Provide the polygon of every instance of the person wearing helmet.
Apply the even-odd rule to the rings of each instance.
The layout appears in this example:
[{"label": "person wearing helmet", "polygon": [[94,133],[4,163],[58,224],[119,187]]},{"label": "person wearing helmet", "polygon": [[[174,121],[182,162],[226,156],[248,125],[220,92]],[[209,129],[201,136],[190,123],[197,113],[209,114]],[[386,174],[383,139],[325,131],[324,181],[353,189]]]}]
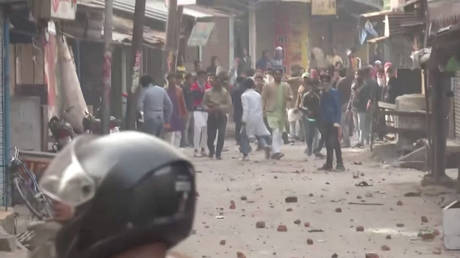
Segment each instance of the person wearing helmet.
[{"label": "person wearing helmet", "polygon": [[187,237],[191,230],[194,217],[195,203],[195,189],[194,170],[192,165],[185,156],[166,143],[157,138],[139,132],[124,132],[103,137],[87,136],[80,136],[62,150],[51,163],[40,181],[40,187],[47,196],[72,208],[73,216],[66,221],[56,235],[55,249],[57,258],[112,258],[165,257],[168,250]]}]

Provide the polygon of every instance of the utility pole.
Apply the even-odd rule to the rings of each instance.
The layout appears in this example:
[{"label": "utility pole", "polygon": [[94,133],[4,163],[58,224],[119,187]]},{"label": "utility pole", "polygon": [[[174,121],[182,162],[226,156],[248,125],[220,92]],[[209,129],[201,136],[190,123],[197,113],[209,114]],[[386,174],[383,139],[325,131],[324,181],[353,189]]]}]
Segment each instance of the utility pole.
[{"label": "utility pole", "polygon": [[176,70],[178,54],[178,50],[180,38],[180,31],[182,20],[183,6],[177,6],[177,0],[169,0],[168,9],[167,31],[165,48],[164,50],[163,69],[166,73],[171,72],[175,72]]},{"label": "utility pole", "polygon": [[112,57],[112,49],[111,45],[112,41],[112,27],[113,5],[113,0],[105,0],[105,12],[104,35],[104,39],[105,47],[104,51],[103,78],[103,84],[102,107],[102,115],[101,119],[102,127],[102,134],[109,134],[110,112],[111,114],[110,108],[111,86]]},{"label": "utility pole", "polygon": [[137,90],[139,85],[139,81],[141,72],[142,56],[143,35],[145,8],[146,0],[136,0],[135,6],[133,31],[132,50],[133,58],[132,81],[128,88],[128,96],[127,109],[125,123],[125,128],[129,130],[135,130],[136,110],[136,100]]}]

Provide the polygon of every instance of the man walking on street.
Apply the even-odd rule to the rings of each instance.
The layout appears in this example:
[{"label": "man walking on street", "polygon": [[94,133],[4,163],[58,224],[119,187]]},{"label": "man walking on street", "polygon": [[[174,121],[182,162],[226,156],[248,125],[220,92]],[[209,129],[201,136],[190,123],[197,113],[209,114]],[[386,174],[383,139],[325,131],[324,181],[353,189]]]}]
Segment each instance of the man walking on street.
[{"label": "man walking on street", "polygon": [[181,140],[182,136],[185,126],[185,119],[187,115],[187,111],[183,92],[182,88],[177,86],[177,77],[175,73],[170,73],[167,75],[168,87],[167,91],[170,99],[173,105],[173,110],[171,118],[167,128],[169,139],[170,144],[178,148],[180,147]]},{"label": "man walking on street", "polygon": [[185,147],[191,146],[192,144],[190,140],[193,136],[193,104],[193,100],[191,90],[191,88],[193,84],[193,78],[192,74],[188,73],[185,77],[185,80],[182,86],[187,112],[187,114],[185,122],[185,126],[183,136],[183,142]]},{"label": "man walking on street", "polygon": [[369,143],[369,130],[367,120],[368,120],[367,109],[367,105],[370,98],[370,90],[369,86],[365,82],[365,73],[368,72],[364,69],[360,69],[357,74],[355,82],[352,88],[353,98],[352,96],[351,105],[352,109],[355,114],[357,130],[358,132],[358,142],[355,147],[359,148]]},{"label": "man walking on street", "polygon": [[243,155],[243,160],[248,160],[248,155],[250,151],[250,147],[249,143],[251,139],[257,138],[259,142],[259,146],[265,149],[265,153],[266,159],[270,159],[270,148],[268,144],[270,140],[270,133],[266,127],[264,122],[263,115],[262,96],[254,89],[255,83],[252,78],[245,79],[244,85],[247,90],[243,93],[241,97],[242,107],[242,129],[240,149]]},{"label": "man walking on street", "polygon": [[263,89],[265,85],[265,82],[263,73],[256,73],[255,76],[255,90],[260,94],[262,94]]},{"label": "man walking on street", "polygon": [[240,138],[242,119],[242,112],[243,114],[241,99],[242,94],[246,91],[245,84],[246,76],[243,72],[243,74],[237,78],[235,87],[232,89],[231,93],[233,108],[233,118],[235,125],[235,139],[238,145],[240,144]]},{"label": "man walking on street", "polygon": [[274,82],[267,85],[263,90],[262,96],[265,115],[266,115],[268,124],[272,131],[272,158],[279,160],[285,155],[281,153],[281,147],[283,143],[282,135],[285,130],[287,119],[286,107],[289,101],[294,100],[290,86],[286,82],[282,82],[283,70],[279,69],[274,72]]},{"label": "man walking on street", "polygon": [[[365,77],[364,78],[364,82],[365,86],[369,93],[369,97],[367,101],[366,109],[366,113],[368,118],[366,121],[367,131],[368,129],[369,144],[372,140],[373,135],[374,131],[381,131],[379,127],[379,117],[376,111],[378,109],[379,93],[380,90],[377,81],[372,76],[372,67],[366,67],[364,73]],[[382,132],[379,132],[379,136],[383,137]]]},{"label": "man walking on street", "polygon": [[331,171],[333,167],[333,155],[335,150],[337,162],[336,171],[344,171],[345,169],[343,164],[341,148],[339,140],[341,136],[341,108],[340,97],[337,89],[332,88],[330,84],[324,84],[325,88],[321,96],[320,103],[320,112],[323,125],[325,141],[326,141],[327,157],[326,163],[319,170]]},{"label": "man walking on street", "polygon": [[351,87],[352,83],[351,76],[353,75],[347,75],[347,70],[343,67],[339,72],[339,79],[337,83],[337,89],[339,93],[340,97],[340,103],[342,103],[342,120],[341,122],[343,134],[343,145],[342,147],[346,148],[351,146],[350,138],[352,125],[352,113],[347,110],[348,103],[351,95]]},{"label": "man walking on street", "polygon": [[208,114],[205,109],[203,105],[203,97],[206,90],[211,89],[212,86],[206,81],[207,77],[207,73],[204,71],[199,71],[197,75],[197,81],[193,84],[191,88],[191,92],[193,103],[194,137],[194,156],[198,157],[200,149],[201,151],[201,156],[206,156],[206,152],[205,150],[207,133],[206,129],[208,117]]},{"label": "man walking on street", "polygon": [[[221,156],[224,144],[227,119],[227,114],[230,113],[232,106],[231,96],[225,88],[229,80],[226,72],[221,72],[213,83],[212,88],[206,91],[203,100],[203,104],[208,112],[208,119],[207,123],[208,131],[208,139],[209,157],[213,158],[215,154],[216,160],[221,160],[223,156]],[[214,142],[218,132],[217,145],[215,148]]]},{"label": "man walking on street", "polygon": [[304,130],[306,134],[306,142],[307,146],[306,153],[310,157],[318,144],[318,137],[319,131],[318,126],[320,111],[320,91],[317,84],[312,81],[309,74],[305,73],[302,77],[304,78],[304,86],[307,91],[303,96],[301,103],[300,108],[303,112],[303,118]]},{"label": "man walking on street", "polygon": [[138,101],[138,112],[143,113],[144,121],[143,132],[160,137],[163,131],[164,125],[165,124],[169,123],[173,110],[172,103],[165,89],[159,86],[153,84],[153,80],[149,75],[141,77],[140,81],[143,88],[140,93]]}]

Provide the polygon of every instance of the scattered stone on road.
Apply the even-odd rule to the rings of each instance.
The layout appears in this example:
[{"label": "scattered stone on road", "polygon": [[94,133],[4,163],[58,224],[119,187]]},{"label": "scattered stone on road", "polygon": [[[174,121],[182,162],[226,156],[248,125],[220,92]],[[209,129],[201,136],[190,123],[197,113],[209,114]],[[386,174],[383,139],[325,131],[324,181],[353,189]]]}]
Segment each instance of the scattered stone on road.
[{"label": "scattered stone on road", "polygon": [[418,235],[422,240],[427,241],[432,240],[438,235],[436,231],[437,230],[434,230],[426,228],[427,229],[421,229],[418,234]]},{"label": "scattered stone on road", "polygon": [[283,225],[279,225],[277,229],[278,232],[287,232],[287,226]]},{"label": "scattered stone on road", "polygon": [[296,203],[298,202],[298,198],[294,196],[289,196],[291,197],[286,197],[285,200],[286,203]]},{"label": "scattered stone on road", "polygon": [[436,255],[441,255],[442,253],[442,249],[438,247],[436,249],[435,247],[435,251],[434,249],[432,253]]},{"label": "scattered stone on road", "polygon": [[428,223],[429,221],[427,217],[426,216],[422,216],[421,218],[421,222],[424,223]]},{"label": "scattered stone on road", "polygon": [[[354,161],[363,162],[361,166],[354,166],[355,171],[343,174],[317,172],[316,167],[321,166],[323,161],[309,158],[307,165],[304,161],[304,154],[298,151],[300,143],[293,147],[285,146],[287,159],[276,163],[264,162],[264,153],[254,153],[254,159],[261,159],[259,164],[230,161],[231,155],[221,163],[206,159],[194,159],[196,167],[201,171],[198,187],[200,194],[200,202],[195,224],[198,231],[175,249],[181,253],[195,253],[197,257],[237,257],[237,252],[241,253],[239,257],[256,258],[262,257],[285,258],[315,257],[328,258],[335,252],[340,257],[376,258],[385,257],[425,257],[460,258],[460,251],[444,251],[442,236],[436,236],[436,228],[441,229],[442,215],[439,211],[439,206],[456,196],[454,191],[448,194],[444,188],[431,187],[419,188],[420,180],[424,173],[397,168],[387,171],[381,169],[378,161],[370,159],[368,153],[363,151],[344,152],[346,162],[352,165]],[[425,227],[431,231],[427,235],[413,236],[410,232],[418,233],[420,229]],[[274,175],[269,173],[275,165],[277,170],[289,172]],[[388,251],[382,251],[383,244],[392,248]],[[213,243],[205,249],[201,248],[204,243]],[[235,204],[235,209],[229,209],[232,199]],[[396,223],[405,223],[403,228],[396,227]],[[359,182],[368,187],[354,187]],[[382,228],[389,228],[389,232],[378,231]],[[193,156],[193,148],[185,150]],[[367,171],[365,177],[360,176],[362,171]],[[359,175],[359,179],[353,179],[351,175]],[[296,199],[287,197],[297,197],[297,202],[287,203]],[[308,239],[313,240],[313,245],[309,245]],[[301,171],[298,175],[290,171]],[[352,206],[350,202],[360,203]],[[402,206],[396,206],[399,200]],[[336,209],[343,212],[336,214]],[[423,237],[429,242],[422,241]],[[416,193],[404,195],[410,192]],[[384,205],[372,205],[379,203]]]},{"label": "scattered stone on road", "polygon": [[390,251],[391,249],[389,246],[385,245],[384,244],[381,248],[382,251]]},{"label": "scattered stone on road", "polygon": [[245,254],[241,252],[237,252],[237,258],[246,258],[246,255]]},{"label": "scattered stone on road", "polygon": [[258,221],[256,224],[256,228],[260,229],[265,228],[265,222],[262,221]]}]

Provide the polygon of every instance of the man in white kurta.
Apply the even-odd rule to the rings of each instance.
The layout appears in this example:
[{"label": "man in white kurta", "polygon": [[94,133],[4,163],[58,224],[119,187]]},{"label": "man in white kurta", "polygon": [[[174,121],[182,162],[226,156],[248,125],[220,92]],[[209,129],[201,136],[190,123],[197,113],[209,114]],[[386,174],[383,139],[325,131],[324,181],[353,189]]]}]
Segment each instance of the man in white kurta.
[{"label": "man in white kurta", "polygon": [[263,115],[262,96],[254,89],[255,83],[252,78],[248,78],[244,83],[247,90],[242,94],[241,98],[243,110],[242,119],[242,129],[240,150],[243,155],[243,160],[248,160],[248,155],[251,149],[249,143],[251,139],[258,139],[261,146],[265,149],[266,153],[266,158],[270,157],[270,148],[268,144],[270,137],[270,133],[266,127],[264,122]]}]

